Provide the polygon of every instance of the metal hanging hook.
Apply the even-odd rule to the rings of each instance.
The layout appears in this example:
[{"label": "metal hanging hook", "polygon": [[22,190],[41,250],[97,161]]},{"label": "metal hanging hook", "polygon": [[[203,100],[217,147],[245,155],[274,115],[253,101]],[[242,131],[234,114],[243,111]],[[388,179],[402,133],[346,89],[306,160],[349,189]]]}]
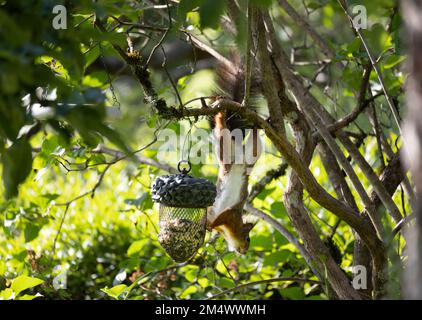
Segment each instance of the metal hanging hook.
[{"label": "metal hanging hook", "polygon": [[[191,163],[187,160],[183,160],[179,161],[179,162],[177,167],[179,172],[183,174],[188,174],[191,170]],[[183,168],[180,166],[184,164],[185,164],[189,167],[187,168]]]}]

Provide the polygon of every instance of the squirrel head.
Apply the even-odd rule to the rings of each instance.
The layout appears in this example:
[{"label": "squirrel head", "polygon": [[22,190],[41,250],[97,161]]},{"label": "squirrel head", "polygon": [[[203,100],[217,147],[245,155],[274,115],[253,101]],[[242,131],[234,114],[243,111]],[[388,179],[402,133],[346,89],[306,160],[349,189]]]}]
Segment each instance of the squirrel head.
[{"label": "squirrel head", "polygon": [[239,234],[238,235],[234,235],[231,239],[233,242],[232,246],[236,252],[240,253],[241,254],[246,254],[249,248],[250,242],[250,238],[249,233],[251,229],[255,226],[251,223],[245,223],[240,230]]},{"label": "squirrel head", "polygon": [[230,247],[234,249],[237,253],[244,254],[248,251],[249,246],[250,242],[250,238],[249,233],[254,226],[254,223],[246,223],[243,221],[241,211],[234,209],[227,209],[220,214],[216,220],[212,223],[210,227],[220,233],[225,239]]}]

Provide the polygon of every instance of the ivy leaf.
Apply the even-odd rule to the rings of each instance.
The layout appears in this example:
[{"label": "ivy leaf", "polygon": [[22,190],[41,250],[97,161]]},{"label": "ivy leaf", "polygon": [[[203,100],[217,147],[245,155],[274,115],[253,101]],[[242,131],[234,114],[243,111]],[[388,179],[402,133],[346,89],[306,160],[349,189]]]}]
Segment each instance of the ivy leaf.
[{"label": "ivy leaf", "polygon": [[32,165],[32,150],[30,145],[28,141],[24,139],[19,139],[14,142],[9,148],[3,150],[2,154],[3,164],[3,183],[6,190],[5,195],[6,199],[10,199],[18,194],[18,186],[24,181],[31,171]]}]

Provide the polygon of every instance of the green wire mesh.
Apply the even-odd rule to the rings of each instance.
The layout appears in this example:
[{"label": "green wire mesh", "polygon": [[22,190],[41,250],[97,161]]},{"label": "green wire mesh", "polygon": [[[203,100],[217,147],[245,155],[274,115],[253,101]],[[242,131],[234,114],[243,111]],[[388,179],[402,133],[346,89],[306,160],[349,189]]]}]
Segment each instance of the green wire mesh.
[{"label": "green wire mesh", "polygon": [[204,241],[206,230],[206,208],[193,208],[171,207],[160,203],[159,214],[159,224],[160,230],[158,238],[161,245],[173,260],[177,262],[183,262],[188,260],[195,255],[197,251],[202,245]]}]

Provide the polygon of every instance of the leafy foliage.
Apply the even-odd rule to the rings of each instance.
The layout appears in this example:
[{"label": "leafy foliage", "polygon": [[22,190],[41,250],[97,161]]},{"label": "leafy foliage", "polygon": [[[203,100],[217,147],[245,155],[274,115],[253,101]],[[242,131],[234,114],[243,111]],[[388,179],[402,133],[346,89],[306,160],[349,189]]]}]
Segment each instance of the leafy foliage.
[{"label": "leafy foliage", "polygon": [[[151,182],[164,171],[135,161],[132,150],[143,150],[137,154],[150,160],[157,160],[157,149],[163,142],[156,143],[157,148],[142,148],[154,140],[157,128],[168,126],[183,136],[191,127],[187,120],[167,125],[142,99],[138,83],[128,76],[130,72],[122,63],[112,45],[126,46],[127,23],[117,24],[118,20],[152,26],[139,32],[136,41],[146,59],[168,25],[166,9],[151,10],[147,4],[158,1],[73,1],[68,10],[68,29],[55,31],[51,26],[53,6],[61,2],[46,0],[5,0],[0,5],[0,148],[2,181],[0,207],[0,299],[175,299],[200,299],[212,296],[243,283],[272,278],[298,278],[318,280],[296,248],[272,227],[260,220],[253,230],[249,252],[242,257],[228,251],[223,239],[209,236],[194,260],[185,265],[175,265],[159,245],[157,239],[157,213],[150,196]],[[319,63],[297,64],[297,72],[309,83],[309,90],[339,119],[354,109],[362,77],[362,67],[368,63],[368,57],[359,40],[346,25],[346,19],[335,0],[318,1],[292,1],[326,39],[336,55],[321,71]],[[376,0],[366,3],[371,23],[365,33],[373,53],[378,57],[380,70],[401,114],[405,76],[400,69],[405,59],[400,38],[401,24],[395,1]],[[167,35],[169,43],[185,37],[187,31],[194,30],[200,39],[210,39],[212,46],[229,56],[235,46],[243,48],[246,37],[242,32],[233,35],[223,30],[220,22],[229,1],[217,0],[180,0],[178,5],[169,8],[175,28]],[[167,79],[167,72],[175,76],[184,63],[189,70],[204,53],[194,51],[194,57],[165,58],[169,71],[163,72],[161,60],[152,67],[152,80],[159,94],[171,105],[178,105],[175,87],[184,101],[215,93],[212,70],[202,70],[184,74],[174,84]],[[342,269],[351,278],[354,238],[351,228],[310,199],[304,198],[312,221],[323,240],[330,239]],[[257,284],[245,290],[234,290],[222,298],[271,299],[327,299],[320,285],[290,280]],[[298,61],[320,61],[322,57],[276,2],[255,0],[250,2],[270,11],[276,21],[277,35],[286,51],[292,51]],[[267,185],[254,200],[254,205],[272,216],[296,236],[281,199],[288,179],[284,176]],[[359,141],[359,134],[372,132],[373,127],[365,115],[360,115],[350,129],[361,152],[378,173],[385,165],[377,152],[377,140],[373,133]],[[376,101],[378,116],[388,142],[393,146],[398,136],[384,98],[381,94]],[[267,141],[267,154],[260,159],[251,177],[252,183],[257,182],[267,171],[280,165],[280,156]],[[331,194],[335,193],[319,157],[315,155],[310,167],[319,183]],[[214,179],[218,169],[212,165],[194,165],[192,174]],[[392,199],[407,212],[411,208],[398,191]],[[403,239],[399,238],[391,247],[391,256],[404,248]],[[374,94],[380,93],[377,76],[372,72],[370,79]],[[168,154],[164,162],[174,166],[180,155]],[[366,190],[372,189],[362,172],[356,171]],[[234,23],[240,30],[245,26],[246,20],[241,15]],[[98,151],[99,146],[116,147],[115,152],[103,153]],[[330,67],[339,61],[345,66],[341,71]],[[397,297],[401,288],[392,287],[390,296]],[[194,125],[208,128],[206,118]],[[153,40],[143,44],[142,34]],[[94,21],[94,17],[107,31],[102,31]]]}]

